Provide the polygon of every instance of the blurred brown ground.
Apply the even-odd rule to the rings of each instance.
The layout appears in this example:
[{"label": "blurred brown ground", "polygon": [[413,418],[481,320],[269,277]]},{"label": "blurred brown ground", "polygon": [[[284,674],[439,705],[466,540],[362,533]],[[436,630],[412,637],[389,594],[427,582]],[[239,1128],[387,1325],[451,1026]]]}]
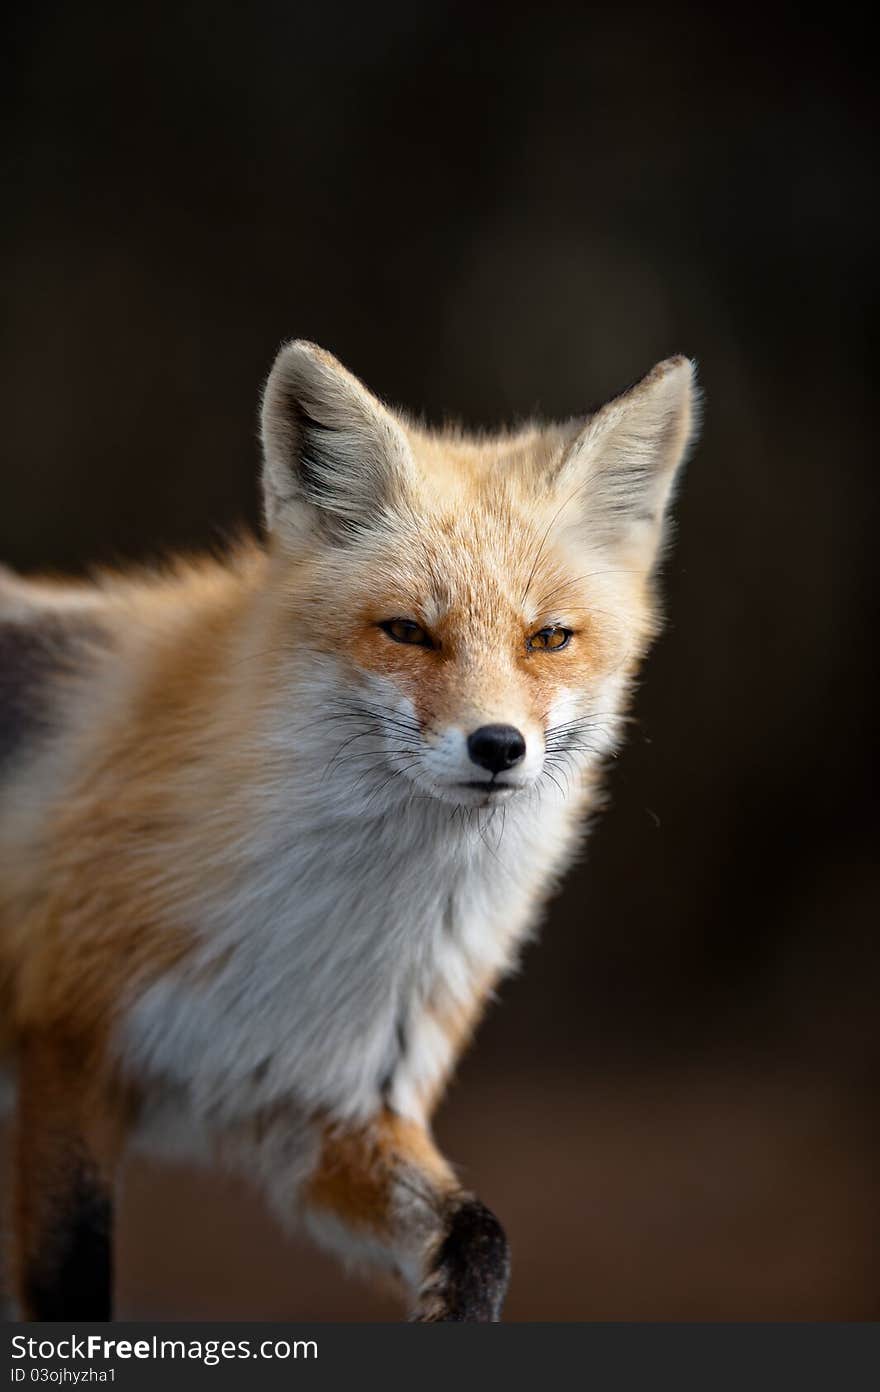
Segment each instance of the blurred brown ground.
[{"label": "blurred brown ground", "polygon": [[[514,1274],[505,1318],[512,1320],[876,1320],[880,1226],[876,1218],[876,1156],[847,1113],[856,1103],[793,1073],[762,1077],[701,1071],[697,1066],[668,1075],[603,1081],[587,1091],[582,1080],[524,1072],[483,1096],[474,1077],[458,1088],[444,1114],[439,1134],[448,1152],[503,1217],[513,1244]],[[119,1318],[392,1321],[401,1317],[400,1305],[363,1281],[341,1276],[339,1266],[302,1238],[285,1240],[241,1182],[136,1160],[127,1170],[120,1213]]]},{"label": "blurred brown ground", "polygon": [[[212,545],[257,513],[256,391],[282,338],[306,335],[331,348],[377,391],[436,422],[449,413],[474,426],[584,410],[674,351],[696,355],[707,399],[705,432],[677,505],[678,537],[665,574],[669,626],[647,667],[629,745],[610,771],[611,803],[518,977],[505,986],[438,1121],[441,1142],[510,1229],[515,1257],[511,1319],[878,1318],[880,896],[876,752],[877,240],[875,48],[857,16],[779,9],[425,3],[361,6],[204,3],[146,8],[83,4],[12,7],[2,78],[7,105],[0,342],[0,560],[31,571],[153,556],[168,548]],[[285,1244],[240,1184],[133,1165],[120,1222],[122,1314],[371,1318],[398,1314],[309,1249]]]}]

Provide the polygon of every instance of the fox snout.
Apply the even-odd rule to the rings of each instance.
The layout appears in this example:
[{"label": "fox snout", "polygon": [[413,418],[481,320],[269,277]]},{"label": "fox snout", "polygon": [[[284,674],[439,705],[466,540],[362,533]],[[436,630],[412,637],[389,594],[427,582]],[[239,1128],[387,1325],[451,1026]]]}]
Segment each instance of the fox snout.
[{"label": "fox snout", "polygon": [[474,764],[489,771],[494,775],[513,767],[524,759],[526,751],[526,743],[523,735],[515,726],[504,724],[488,724],[481,726],[467,737],[467,748],[470,758]]},{"label": "fox snout", "polygon": [[420,758],[408,761],[407,773],[417,781],[424,777],[431,793],[443,800],[466,805],[500,803],[534,786],[542,774],[545,753],[542,729],[529,723],[487,719],[472,711],[466,717],[461,712],[448,724],[433,720],[423,730]]}]

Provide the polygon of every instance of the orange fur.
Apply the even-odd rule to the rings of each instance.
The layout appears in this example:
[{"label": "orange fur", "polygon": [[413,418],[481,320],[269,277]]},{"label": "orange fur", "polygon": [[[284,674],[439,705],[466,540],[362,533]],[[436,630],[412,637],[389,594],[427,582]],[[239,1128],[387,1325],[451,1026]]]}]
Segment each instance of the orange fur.
[{"label": "orange fur", "polygon": [[440,1198],[455,1191],[458,1186],[448,1164],[438,1152],[425,1129],[384,1109],[368,1126],[351,1130],[327,1123],[323,1124],[320,1157],[305,1189],[304,1199],[307,1204],[331,1212],[352,1227],[382,1234],[386,1233],[393,1218],[390,1210],[394,1186],[406,1176]]}]

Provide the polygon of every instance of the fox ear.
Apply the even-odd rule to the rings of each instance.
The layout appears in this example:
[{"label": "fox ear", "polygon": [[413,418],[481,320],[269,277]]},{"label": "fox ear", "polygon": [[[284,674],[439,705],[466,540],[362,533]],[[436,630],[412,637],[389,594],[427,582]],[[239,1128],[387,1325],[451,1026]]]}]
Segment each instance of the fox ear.
[{"label": "fox ear", "polygon": [[411,454],[404,431],[387,409],[330,354],[306,341],[295,340],[282,347],[274,363],[262,398],[261,429],[264,459],[263,488],[265,519],[269,531],[317,524],[340,541],[352,536],[403,488],[411,467]]},{"label": "fox ear", "polygon": [[661,539],[664,519],[675,479],[696,431],[698,404],[694,364],[685,357],[674,357],[657,364],[645,377],[594,412],[569,446],[556,474],[559,489],[577,490],[582,500],[582,522],[594,542],[649,548],[646,562],[650,565]]}]

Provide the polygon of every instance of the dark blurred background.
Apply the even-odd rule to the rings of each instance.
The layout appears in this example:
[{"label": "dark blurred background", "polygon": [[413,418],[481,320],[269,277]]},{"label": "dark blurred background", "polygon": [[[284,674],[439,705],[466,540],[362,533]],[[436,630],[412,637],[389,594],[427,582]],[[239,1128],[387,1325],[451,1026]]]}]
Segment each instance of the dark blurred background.
[{"label": "dark blurred background", "polygon": [[[872,47],[854,25],[809,19],[807,11],[433,3],[368,6],[209,3],[102,7],[19,6],[3,59],[8,141],[4,160],[1,558],[22,568],[74,569],[216,542],[257,514],[255,409],[259,386],[282,339],[304,335],[330,348],[383,396],[438,421],[451,414],[474,426],[586,409],[676,350],[697,357],[707,402],[703,440],[687,475],[666,582],[670,623],[647,668],[630,745],[610,773],[612,802],[518,977],[505,987],[437,1120],[440,1141],[506,1223],[515,1247],[510,1319],[878,1319],[880,1126],[873,1085],[880,1053],[873,657],[875,425],[869,356],[877,299]],[[285,1242],[241,1184],[134,1163],[122,1203],[121,1313],[133,1317],[389,1318],[398,1310],[298,1242]]]}]

